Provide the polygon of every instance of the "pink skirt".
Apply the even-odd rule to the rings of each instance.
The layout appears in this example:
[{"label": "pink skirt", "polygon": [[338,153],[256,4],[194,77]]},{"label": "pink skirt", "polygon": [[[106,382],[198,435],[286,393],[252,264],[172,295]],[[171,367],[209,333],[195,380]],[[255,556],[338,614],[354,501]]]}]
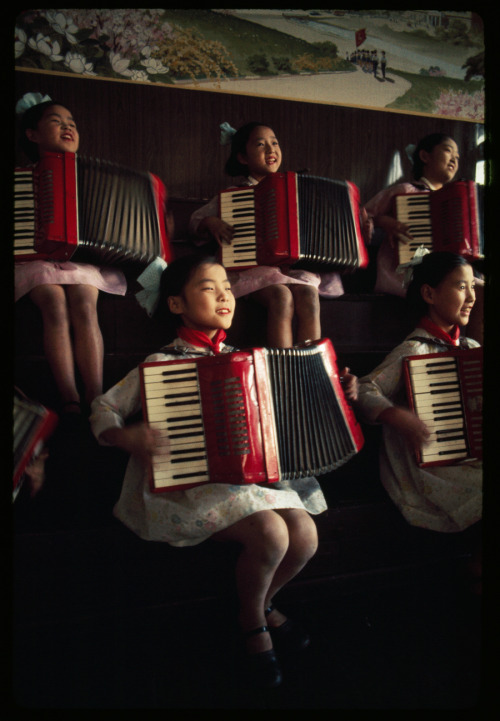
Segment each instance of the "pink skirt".
[{"label": "pink skirt", "polygon": [[59,263],[53,261],[35,260],[15,264],[15,302],[23,296],[39,285],[68,285],[73,284],[90,285],[110,294],[125,295],[127,287],[127,283],[123,272],[113,267],[101,268],[90,264],[67,261]]},{"label": "pink skirt", "polygon": [[229,278],[235,298],[243,297],[260,289],[274,285],[304,284],[316,287],[320,296],[330,298],[338,297],[344,294],[342,282],[339,274],[334,272],[319,274],[304,270],[287,270],[276,267],[260,266],[240,272],[229,272]]}]

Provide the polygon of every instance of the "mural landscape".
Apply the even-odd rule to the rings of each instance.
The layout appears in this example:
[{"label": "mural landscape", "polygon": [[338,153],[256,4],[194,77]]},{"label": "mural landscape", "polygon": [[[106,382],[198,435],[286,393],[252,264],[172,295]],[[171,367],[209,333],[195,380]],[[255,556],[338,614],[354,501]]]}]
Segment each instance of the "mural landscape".
[{"label": "mural landscape", "polygon": [[25,10],[15,19],[15,68],[74,74],[86,77],[185,86],[202,90],[248,94],[303,101],[374,108],[484,122],[484,29],[481,17],[472,11],[304,10],[77,9]]}]

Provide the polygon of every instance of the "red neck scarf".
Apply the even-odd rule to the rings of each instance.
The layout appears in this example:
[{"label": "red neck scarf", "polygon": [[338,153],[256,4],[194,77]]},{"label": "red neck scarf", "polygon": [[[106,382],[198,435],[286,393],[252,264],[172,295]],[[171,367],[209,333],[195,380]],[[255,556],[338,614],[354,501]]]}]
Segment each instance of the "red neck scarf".
[{"label": "red neck scarf", "polygon": [[197,347],[208,348],[212,350],[216,354],[220,353],[220,346],[226,337],[226,332],[222,329],[218,329],[212,340],[203,332],[188,328],[184,326],[180,326],[177,332],[178,336],[190,344]]},{"label": "red neck scarf", "polygon": [[454,346],[458,345],[460,334],[460,329],[458,325],[454,326],[450,334],[449,334],[433,322],[428,316],[425,316],[419,321],[418,326],[424,329],[436,337]]}]

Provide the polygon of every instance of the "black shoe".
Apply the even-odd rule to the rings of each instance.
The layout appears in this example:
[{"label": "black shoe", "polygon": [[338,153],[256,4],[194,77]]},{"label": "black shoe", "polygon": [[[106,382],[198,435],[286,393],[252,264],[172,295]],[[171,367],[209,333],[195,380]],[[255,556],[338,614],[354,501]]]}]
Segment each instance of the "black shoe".
[{"label": "black shoe", "polygon": [[[282,681],[282,672],[273,648],[265,651],[256,653],[246,653],[246,662],[247,668],[252,684],[261,687],[271,688],[279,686]],[[260,633],[264,633],[270,631],[266,625],[255,629],[245,634],[246,638]]]},{"label": "black shoe", "polygon": [[[278,626],[269,626],[269,630],[274,641],[284,649],[292,652],[306,649],[310,644],[311,639],[308,633],[296,622],[291,619],[288,619]],[[274,606],[270,605],[265,611],[266,617],[274,610]]]}]

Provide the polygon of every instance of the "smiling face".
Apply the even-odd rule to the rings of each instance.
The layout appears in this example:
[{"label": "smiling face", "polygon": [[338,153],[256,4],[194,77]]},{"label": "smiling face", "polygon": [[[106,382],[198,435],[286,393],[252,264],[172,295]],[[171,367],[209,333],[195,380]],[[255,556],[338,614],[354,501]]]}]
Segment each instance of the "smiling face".
[{"label": "smiling face", "polygon": [[256,126],[250,135],[246,147],[246,152],[238,154],[238,158],[241,163],[248,166],[248,174],[259,182],[267,175],[277,172],[281,164],[282,158],[281,149],[272,129],[266,126]]},{"label": "smiling face", "polygon": [[422,286],[421,293],[429,308],[428,314],[432,321],[448,333],[456,325],[463,327],[468,324],[471,310],[475,302],[475,281],[472,268],[469,264],[455,268],[434,288],[426,284]]},{"label": "smiling face", "polygon": [[27,129],[26,132],[28,139],[37,144],[40,152],[71,152],[76,153],[79,146],[79,134],[74,120],[70,111],[63,106],[57,105],[51,105],[45,112],[38,124],[36,129]]},{"label": "smiling face", "polygon": [[225,268],[218,264],[203,264],[198,267],[184,287],[181,295],[168,297],[168,303],[171,312],[180,316],[184,325],[188,328],[204,332],[209,338],[213,338],[216,332],[220,329],[227,330],[231,325],[235,308],[235,300],[227,276]]},{"label": "smiling face", "polygon": [[420,157],[424,165],[423,174],[435,187],[439,188],[453,179],[458,171],[459,161],[459,153],[457,144],[450,138],[445,138],[442,142],[435,146],[430,152],[423,150],[420,151]]}]

